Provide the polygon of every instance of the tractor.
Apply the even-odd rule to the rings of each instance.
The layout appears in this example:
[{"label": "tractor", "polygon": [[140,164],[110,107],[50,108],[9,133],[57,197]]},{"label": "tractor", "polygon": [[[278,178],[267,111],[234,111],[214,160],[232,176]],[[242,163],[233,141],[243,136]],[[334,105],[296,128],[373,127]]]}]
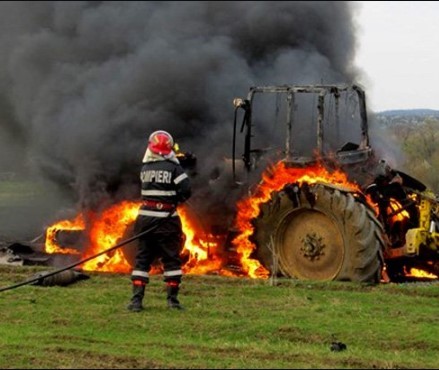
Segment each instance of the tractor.
[{"label": "tractor", "polygon": [[[370,144],[365,92],[361,86],[356,84],[252,86],[246,97],[233,99],[234,115],[232,158],[233,181],[247,194],[258,194],[258,184],[254,182],[267,168],[279,162],[289,171],[300,170],[302,174],[317,166],[329,173],[339,171],[346,174],[349,186],[336,182],[311,176],[284,178],[284,183],[271,192],[269,199],[260,204],[257,216],[252,219],[253,232],[250,238],[255,247],[252,255],[272,274],[304,280],[345,281],[377,283],[385,279],[389,281],[402,281],[414,268],[437,277],[439,273],[439,198],[420,181],[401,171],[392,168],[385,159],[380,158]],[[242,152],[241,160],[235,157],[238,150]],[[238,122],[242,122],[238,130]]]}]

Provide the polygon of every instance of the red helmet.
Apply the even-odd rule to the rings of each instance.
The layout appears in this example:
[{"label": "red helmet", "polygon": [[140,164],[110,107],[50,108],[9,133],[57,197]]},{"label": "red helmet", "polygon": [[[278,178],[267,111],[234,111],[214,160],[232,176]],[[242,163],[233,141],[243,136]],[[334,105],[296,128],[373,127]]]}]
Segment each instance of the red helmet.
[{"label": "red helmet", "polygon": [[173,149],[174,141],[172,137],[168,132],[161,130],[152,133],[149,138],[148,143],[148,147],[153,153],[158,154],[163,156],[170,154]]}]

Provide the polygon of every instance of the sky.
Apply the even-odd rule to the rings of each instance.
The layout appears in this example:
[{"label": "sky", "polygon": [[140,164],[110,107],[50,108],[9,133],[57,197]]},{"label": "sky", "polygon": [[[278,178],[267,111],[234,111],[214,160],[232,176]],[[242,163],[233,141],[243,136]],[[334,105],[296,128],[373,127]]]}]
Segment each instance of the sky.
[{"label": "sky", "polygon": [[357,17],[358,27],[357,35],[359,46],[355,62],[366,74],[360,82],[366,89],[369,108],[376,112],[397,109],[439,109],[439,2],[431,1],[359,1],[359,9]]}]

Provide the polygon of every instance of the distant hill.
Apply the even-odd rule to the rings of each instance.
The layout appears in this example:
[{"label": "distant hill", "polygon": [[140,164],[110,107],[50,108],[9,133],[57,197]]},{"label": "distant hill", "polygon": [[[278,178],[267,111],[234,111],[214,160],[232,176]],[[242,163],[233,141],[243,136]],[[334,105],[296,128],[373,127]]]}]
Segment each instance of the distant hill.
[{"label": "distant hill", "polygon": [[384,116],[420,116],[429,117],[427,116],[439,117],[439,110],[425,109],[408,109],[404,110],[400,109],[401,110],[388,110],[374,113],[376,114]]},{"label": "distant hill", "polygon": [[370,118],[380,124],[385,125],[407,125],[405,124],[415,125],[419,124],[423,122],[427,119],[439,119],[439,110],[425,109],[413,109],[403,110],[389,110],[385,111],[377,112],[370,114]]}]

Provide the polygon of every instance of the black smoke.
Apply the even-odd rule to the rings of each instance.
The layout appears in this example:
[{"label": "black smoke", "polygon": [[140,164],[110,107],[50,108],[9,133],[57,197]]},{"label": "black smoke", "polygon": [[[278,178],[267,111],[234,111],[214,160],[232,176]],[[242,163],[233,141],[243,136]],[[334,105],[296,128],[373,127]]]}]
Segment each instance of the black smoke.
[{"label": "black smoke", "polygon": [[[232,99],[237,96],[245,96],[250,86],[268,84],[288,84],[341,83],[354,81],[358,72],[353,64],[356,48],[355,2],[338,1],[122,1],[55,1],[21,2],[0,2],[0,149],[2,170],[31,173],[57,184],[78,203],[86,204],[137,196],[137,175],[148,136],[153,130],[164,129],[172,133],[182,150],[194,152],[198,160],[196,185],[203,189],[214,167],[231,153],[233,114]],[[226,197],[222,188],[211,190],[212,197]]]}]

